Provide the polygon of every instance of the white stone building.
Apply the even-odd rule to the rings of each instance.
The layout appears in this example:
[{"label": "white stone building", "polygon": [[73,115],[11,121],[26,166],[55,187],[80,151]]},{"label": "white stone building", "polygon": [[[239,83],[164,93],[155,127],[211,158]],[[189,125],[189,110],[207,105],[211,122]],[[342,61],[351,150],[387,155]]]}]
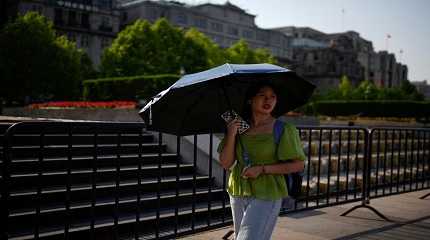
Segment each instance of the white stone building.
[{"label": "white stone building", "polygon": [[99,65],[103,49],[110,45],[112,41],[116,36],[119,31],[120,19],[119,11],[116,9],[115,0],[20,0],[18,7],[18,12],[22,14],[29,11],[36,11],[50,19],[54,22],[54,26],[58,34],[66,35],[71,40],[76,42],[77,47],[85,49],[95,66]]},{"label": "white stone building", "polygon": [[174,1],[159,1],[137,0],[119,0],[119,8],[121,12],[121,20],[124,25],[129,24],[138,19],[145,19],[153,22],[160,18],[165,18],[172,24],[185,29],[193,27],[204,33],[220,46],[225,48],[230,46],[241,39],[245,39],[249,44],[251,48],[266,48],[276,57],[281,59],[290,57],[289,47],[291,39],[280,32],[268,29],[259,28],[255,23],[255,16],[232,4],[227,1],[224,5],[208,3],[193,6]]}]

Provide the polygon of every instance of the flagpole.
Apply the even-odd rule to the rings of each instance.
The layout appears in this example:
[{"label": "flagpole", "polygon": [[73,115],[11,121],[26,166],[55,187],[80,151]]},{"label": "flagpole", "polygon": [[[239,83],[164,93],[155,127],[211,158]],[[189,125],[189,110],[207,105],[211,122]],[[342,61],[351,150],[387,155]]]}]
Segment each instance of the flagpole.
[{"label": "flagpole", "polygon": [[401,64],[403,52],[403,49],[400,49],[399,54],[399,61]]},{"label": "flagpole", "polygon": [[385,41],[386,46],[384,47],[386,47],[386,51],[389,52],[389,40],[391,37],[390,33],[389,35],[388,33],[386,36],[386,43]]},{"label": "flagpole", "polygon": [[341,32],[344,32],[344,18],[345,10],[346,9],[342,8],[341,23]]}]

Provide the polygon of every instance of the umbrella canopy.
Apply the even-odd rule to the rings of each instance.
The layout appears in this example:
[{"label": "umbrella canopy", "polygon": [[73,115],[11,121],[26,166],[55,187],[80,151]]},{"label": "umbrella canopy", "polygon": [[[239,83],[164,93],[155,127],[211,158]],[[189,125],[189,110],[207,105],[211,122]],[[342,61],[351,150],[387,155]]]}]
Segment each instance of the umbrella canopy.
[{"label": "umbrella canopy", "polygon": [[277,90],[277,104],[274,111],[274,116],[279,116],[300,106],[307,102],[315,87],[314,85],[300,77],[294,72],[282,67],[270,64],[226,64],[201,72],[184,76],[171,86],[154,97],[147,104],[139,113],[147,125],[148,129],[182,136],[196,134],[202,134],[212,132],[222,132],[225,128],[225,121],[219,116],[226,111],[233,110],[241,114],[244,107],[247,89],[260,81],[269,81]]}]

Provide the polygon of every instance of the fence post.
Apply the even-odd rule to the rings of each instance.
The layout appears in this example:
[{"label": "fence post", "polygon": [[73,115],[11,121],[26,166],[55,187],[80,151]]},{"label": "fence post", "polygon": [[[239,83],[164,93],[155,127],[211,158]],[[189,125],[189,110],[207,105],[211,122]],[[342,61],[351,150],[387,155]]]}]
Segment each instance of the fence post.
[{"label": "fence post", "polygon": [[19,123],[15,123],[8,128],[4,134],[3,145],[3,154],[2,172],[1,197],[0,201],[1,205],[0,210],[0,220],[3,219],[3,224],[0,224],[0,239],[8,239],[8,230],[9,208],[9,200],[10,192],[9,188],[10,170],[10,166],[11,161],[10,156],[11,138],[17,126],[22,124],[22,122],[17,122]]},{"label": "fence post", "polygon": [[363,168],[363,179],[362,196],[362,200],[361,204],[353,207],[340,215],[345,216],[355,210],[359,208],[366,208],[370,210],[383,219],[387,221],[391,221],[381,213],[371,206],[370,205],[370,197],[371,169],[372,147],[372,136],[375,129],[365,129],[365,144]]},{"label": "fence post", "polygon": [[4,138],[2,143],[3,147],[2,166],[1,172],[2,176],[1,188],[0,211],[1,217],[3,224],[0,224],[0,239],[8,239],[8,202],[9,192],[8,183],[10,175],[9,170],[9,161],[10,163],[9,154],[9,139],[10,131],[11,127],[9,127],[5,133]]}]

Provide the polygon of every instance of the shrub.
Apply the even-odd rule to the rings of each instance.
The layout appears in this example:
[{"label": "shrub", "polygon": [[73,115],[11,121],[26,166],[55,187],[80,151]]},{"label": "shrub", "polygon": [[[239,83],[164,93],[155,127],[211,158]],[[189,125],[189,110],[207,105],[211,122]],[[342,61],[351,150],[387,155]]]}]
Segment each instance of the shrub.
[{"label": "shrub", "polygon": [[83,83],[83,96],[85,100],[99,101],[116,100],[126,100],[147,99],[155,95],[159,92],[165,89],[179,79],[180,75],[172,75],[167,74],[163,75],[141,76],[108,78],[89,80],[85,80]]},{"label": "shrub", "polygon": [[340,100],[338,101],[318,101],[308,104],[305,110],[308,114],[313,114],[331,116],[351,116],[384,117],[406,117],[425,118],[430,116],[430,101],[374,101],[358,100],[348,101]]},{"label": "shrub", "polygon": [[55,102],[50,102],[34,104],[29,105],[30,110],[31,109],[64,109],[87,108],[113,108],[132,109],[136,108],[136,102],[132,101],[93,101],[89,102],[83,101],[53,101]]}]

